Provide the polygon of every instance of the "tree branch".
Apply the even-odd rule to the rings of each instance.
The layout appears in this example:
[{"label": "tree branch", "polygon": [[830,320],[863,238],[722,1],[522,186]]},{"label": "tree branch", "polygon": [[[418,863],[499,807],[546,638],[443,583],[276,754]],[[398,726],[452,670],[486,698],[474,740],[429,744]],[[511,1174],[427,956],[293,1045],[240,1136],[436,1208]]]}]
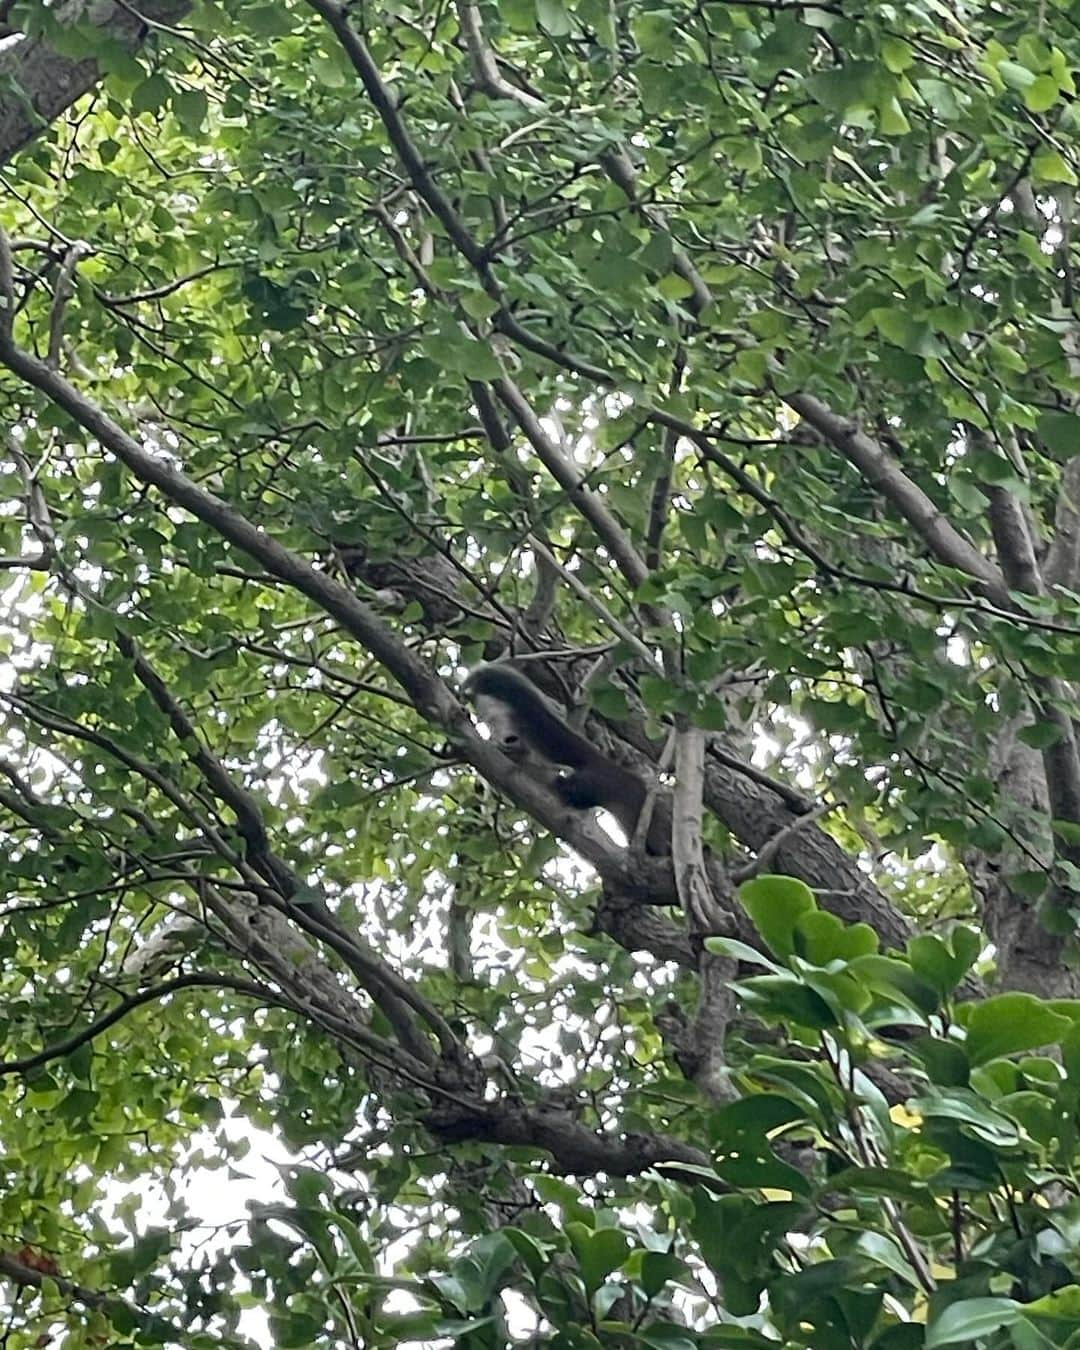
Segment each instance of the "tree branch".
[{"label": "tree branch", "polygon": [[186,509],[254,559],[270,573],[314,601],[387,668],[422,717],[447,731],[460,746],[466,759],[528,813],[569,844],[603,875],[628,893],[646,893],[654,904],[676,903],[672,868],[662,861],[634,860],[537,782],[478,734],[467,711],[446,685],[354,592],[276,541],[232,507],[143,446],[57,372],[10,341],[0,338],[0,363],[41,392],[119,458],[138,479],[160,490],[169,501]]},{"label": "tree branch", "polygon": [[[98,1310],[107,1316],[112,1309],[122,1315],[122,1325],[129,1326],[133,1323],[151,1333],[154,1343],[183,1345],[190,1340],[190,1330],[152,1311],[145,1310],[115,1295],[94,1291],[61,1275],[32,1268],[12,1254],[0,1250],[0,1274],[21,1288],[41,1290],[46,1279],[57,1288],[64,1297],[87,1308]],[[224,1349],[248,1350],[252,1342],[232,1336],[225,1336],[218,1342]]]},{"label": "tree branch", "polygon": [[269,1004],[283,1004],[283,1000],[272,991],[254,982],[212,973],[189,973],[167,982],[141,990],[126,997],[107,1013],[81,1029],[35,1054],[14,1060],[0,1061],[0,1078],[17,1074],[24,1074],[49,1062],[65,1057],[92,1040],[142,1005],[159,1000],[179,991],[190,988],[227,989],[248,995]]},{"label": "tree branch", "polygon": [[[430,1113],[427,1123],[432,1132],[449,1142],[468,1141],[541,1148],[551,1154],[558,1172],[589,1177],[599,1173],[620,1177],[632,1176],[655,1166],[662,1172],[664,1163],[681,1163],[699,1167],[710,1167],[709,1154],[668,1135],[595,1131],[574,1118],[565,1105],[552,1103],[529,1105],[506,1098],[491,1104],[477,1102],[474,1113],[468,1115],[449,1109]],[[685,1174],[673,1173],[676,1180],[685,1180]]]},{"label": "tree branch", "polygon": [[640,586],[649,575],[644,562],[607,506],[585,486],[584,476],[579,468],[569,462],[545,431],[538,417],[515,383],[505,375],[491,382],[493,389],[510,412],[532,446],[538,457],[593,529],[632,586]]},{"label": "tree branch", "polygon": [[1062,471],[1055,512],[1054,534],[1044,565],[1044,575],[1048,585],[1073,590],[1080,588],[1080,455],[1068,459]]},{"label": "tree branch", "polygon": [[782,395],[785,402],[862,473],[867,482],[881,493],[913,528],[939,561],[971,576],[990,599],[1003,607],[1013,608],[1004,577],[950,522],[924,491],[895,463],[881,444],[812,395],[796,391]]},{"label": "tree branch", "polygon": [[[5,163],[97,83],[102,73],[96,58],[61,55],[42,38],[22,37],[0,51],[0,163]],[[142,17],[123,5],[89,3],[85,0],[68,0],[56,9],[56,20],[65,27],[85,22],[96,26],[129,50],[138,46],[147,34]],[[150,22],[171,21],[183,16],[190,8],[190,0],[141,0],[141,11]]]},{"label": "tree branch", "polygon": [[474,0],[459,0],[456,6],[460,30],[466,46],[474,79],[478,87],[491,97],[509,99],[528,109],[539,109],[545,106],[543,100],[511,84],[502,77],[495,56],[484,35],[478,6]]}]

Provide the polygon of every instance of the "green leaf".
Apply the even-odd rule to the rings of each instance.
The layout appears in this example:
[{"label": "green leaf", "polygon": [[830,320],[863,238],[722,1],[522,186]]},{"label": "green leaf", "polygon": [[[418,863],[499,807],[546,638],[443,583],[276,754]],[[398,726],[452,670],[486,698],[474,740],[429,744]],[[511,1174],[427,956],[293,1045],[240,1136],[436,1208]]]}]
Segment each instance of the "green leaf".
[{"label": "green leaf", "polygon": [[966,1087],[969,1081],[970,1067],[968,1058],[963,1047],[954,1041],[925,1036],[914,1039],[912,1043],[913,1051],[923,1063],[932,1082],[944,1087]]},{"label": "green leaf", "polygon": [[486,319],[499,308],[498,302],[481,290],[475,289],[467,289],[462,292],[459,301],[464,311],[472,318],[478,320]]},{"label": "green leaf", "polygon": [[1028,1316],[1043,1317],[1080,1323],[1080,1284],[1071,1284],[1060,1287],[1041,1297],[1024,1305],[1024,1311]]},{"label": "green leaf", "polygon": [[553,37],[564,37],[570,34],[572,30],[571,16],[562,0],[535,0],[537,20],[540,27],[549,35]]},{"label": "green leaf", "polygon": [[566,1227],[583,1280],[590,1297],[597,1291],[611,1272],[620,1266],[629,1254],[629,1244],[625,1235],[617,1229],[603,1228],[591,1231],[581,1224],[569,1223]]},{"label": "green leaf", "polygon": [[1036,75],[1024,66],[1005,59],[998,64],[997,69],[1004,81],[1010,88],[1022,92],[1030,90],[1036,83]]},{"label": "green leaf", "polygon": [[967,1025],[966,1051],[972,1065],[982,1064],[997,1057],[1056,1043],[1071,1029],[1072,1021],[1053,1012],[1036,996],[1020,992],[1012,992],[993,997],[973,1006]]},{"label": "green leaf", "polygon": [[899,999],[922,1014],[932,1014],[938,1007],[939,999],[935,990],[917,975],[908,963],[894,958],[871,954],[858,957],[850,962],[851,973],[871,988]]},{"label": "green leaf", "polygon": [[821,995],[793,976],[788,974],[754,977],[741,981],[736,987],[744,1003],[765,1020],[777,1022],[791,1022],[799,1026],[821,1030],[836,1026],[840,1019],[838,1014]]},{"label": "green leaf", "polygon": [[860,1194],[871,1194],[888,1195],[900,1199],[916,1201],[926,1199],[927,1194],[926,1187],[905,1173],[895,1169],[876,1167],[849,1167],[830,1175],[821,1188],[824,1192],[835,1191],[849,1191]]},{"label": "green leaf", "polygon": [[196,88],[182,88],[171,91],[171,105],[175,115],[186,133],[190,135],[198,134],[202,129],[208,113],[208,98],[203,90]]},{"label": "green leaf", "polygon": [[976,1298],[953,1303],[928,1325],[925,1343],[926,1350],[934,1350],[938,1347],[971,1343],[983,1336],[992,1335],[1004,1327],[1012,1325],[1022,1317],[1021,1305],[1008,1298]]},{"label": "green leaf", "polygon": [[915,57],[912,47],[906,40],[898,37],[885,37],[882,41],[881,48],[883,60],[889,71],[895,74],[900,74],[914,65]]},{"label": "green leaf", "polygon": [[289,16],[278,4],[247,5],[244,10],[244,27],[251,32],[262,37],[282,36],[288,34],[292,27]]},{"label": "green leaf", "polygon": [[790,877],[766,875],[747,882],[739,888],[738,897],[769,949],[782,960],[792,955],[795,950],[794,929],[800,916],[810,913],[817,907],[812,891],[802,882]]},{"label": "green leaf", "polygon": [[165,78],[159,74],[154,74],[142,82],[131,96],[131,109],[134,114],[155,113],[162,109],[171,96],[171,89]]},{"label": "green leaf", "polygon": [[642,1256],[640,1279],[647,1298],[655,1298],[668,1282],[678,1281],[686,1277],[688,1270],[687,1264],[670,1252],[648,1251]]},{"label": "green leaf", "polygon": [[692,283],[673,271],[661,278],[657,284],[657,288],[665,298],[673,300],[685,299],[693,295],[694,288]]},{"label": "green leaf", "polygon": [[950,994],[964,974],[962,967],[945,942],[933,934],[918,934],[909,939],[907,945],[907,955],[913,972],[943,996]]},{"label": "green leaf", "polygon": [[992,1148],[1009,1149],[1016,1147],[1021,1141],[1021,1135],[1016,1125],[1005,1116],[994,1110],[973,1092],[957,1089],[940,1089],[914,1099],[913,1106],[926,1116],[965,1125],[980,1140]]},{"label": "green leaf", "polygon": [[1032,159],[1032,175],[1036,182],[1049,183],[1062,183],[1076,186],[1077,180],[1075,172],[1058,151],[1048,148],[1043,148]]},{"label": "green leaf", "polygon": [[713,936],[705,939],[705,949],[715,954],[729,957],[740,962],[764,967],[778,974],[782,973],[783,968],[773,962],[750,946],[736,939]]},{"label": "green leaf", "polygon": [[898,99],[894,97],[889,97],[879,107],[879,124],[882,134],[888,136],[902,136],[908,134],[911,129],[911,125]]},{"label": "green leaf", "polygon": [[1048,449],[1054,453],[1069,457],[1080,453],[1080,417],[1073,413],[1055,411],[1041,414],[1037,424],[1038,435]]},{"label": "green leaf", "polygon": [[1041,75],[1035,79],[1034,83],[1024,91],[1023,95],[1025,104],[1032,113],[1041,113],[1049,111],[1059,100],[1062,94],[1057,81],[1052,75]]},{"label": "green leaf", "polygon": [[795,924],[794,942],[799,955],[815,965],[823,966],[834,960],[849,961],[859,956],[875,953],[878,946],[878,937],[869,925],[862,923],[846,925],[834,915],[822,910],[816,910],[800,915]]}]

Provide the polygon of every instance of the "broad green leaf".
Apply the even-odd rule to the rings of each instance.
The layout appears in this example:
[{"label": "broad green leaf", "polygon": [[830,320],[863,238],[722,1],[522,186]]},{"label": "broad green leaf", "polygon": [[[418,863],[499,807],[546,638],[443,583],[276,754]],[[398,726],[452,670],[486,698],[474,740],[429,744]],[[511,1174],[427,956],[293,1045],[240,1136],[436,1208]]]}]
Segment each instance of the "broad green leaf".
[{"label": "broad green leaf", "polygon": [[1051,1318],[1073,1322],[1080,1322],[1080,1285],[1072,1284],[1054,1290],[1038,1299],[1024,1304],[1024,1313],[1029,1316]]},{"label": "broad green leaf", "polygon": [[1036,182],[1053,183],[1076,184],[1077,180],[1075,172],[1058,151],[1050,148],[1045,148],[1036,153],[1032,161],[1032,173]]},{"label": "broad green leaf", "polygon": [[1071,1021],[1051,1011],[1035,996],[1018,992],[997,995],[974,1006],[967,1023],[966,1050],[972,1065],[981,1064],[993,1058],[1056,1043],[1071,1029]]},{"label": "broad green leaf", "polygon": [[934,1350],[938,1347],[953,1345],[969,1344],[1017,1322],[1022,1316],[1022,1306],[1008,1298],[976,1298],[960,1301],[949,1306],[928,1325],[925,1343],[927,1350]]},{"label": "broad green leaf", "polygon": [[1037,425],[1038,434],[1048,449],[1057,454],[1069,457],[1080,453],[1080,415],[1064,412],[1046,412],[1039,417]]},{"label": "broad green leaf", "polygon": [[623,1263],[629,1253],[629,1244],[625,1235],[616,1229],[604,1228],[591,1231],[582,1224],[570,1223],[565,1227],[586,1287],[590,1295],[596,1292],[610,1273]]},{"label": "broad green leaf", "polygon": [[797,919],[817,908],[813,894],[804,883],[788,877],[767,875],[756,878],[740,887],[738,897],[771,951],[782,960],[793,954],[795,947],[794,931]]},{"label": "broad green leaf", "polygon": [[823,997],[804,982],[790,975],[769,975],[753,977],[740,981],[737,987],[744,1003],[766,1021],[791,1022],[798,1026],[820,1030],[837,1025],[840,1017]]}]

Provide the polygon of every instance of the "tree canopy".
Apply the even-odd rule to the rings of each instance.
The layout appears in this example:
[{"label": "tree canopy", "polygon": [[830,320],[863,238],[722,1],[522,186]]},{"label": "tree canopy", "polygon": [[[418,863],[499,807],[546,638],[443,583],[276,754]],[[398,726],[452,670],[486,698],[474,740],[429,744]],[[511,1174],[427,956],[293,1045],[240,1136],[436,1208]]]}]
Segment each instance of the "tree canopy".
[{"label": "tree canopy", "polygon": [[[1080,748],[1080,318],[1073,279],[1080,5],[770,0],[3,0],[0,4],[0,565],[5,594],[0,685],[0,1296],[5,1346],[253,1346],[805,1347],[816,1350],[1080,1346]],[[507,656],[647,795],[633,838],[562,802],[550,781],[477,724],[461,691],[468,668]],[[277,1193],[209,1234],[183,1198],[188,1167],[240,1168],[255,1129],[271,1130],[292,1151]],[[660,854],[640,847],[653,817],[665,822]]]}]

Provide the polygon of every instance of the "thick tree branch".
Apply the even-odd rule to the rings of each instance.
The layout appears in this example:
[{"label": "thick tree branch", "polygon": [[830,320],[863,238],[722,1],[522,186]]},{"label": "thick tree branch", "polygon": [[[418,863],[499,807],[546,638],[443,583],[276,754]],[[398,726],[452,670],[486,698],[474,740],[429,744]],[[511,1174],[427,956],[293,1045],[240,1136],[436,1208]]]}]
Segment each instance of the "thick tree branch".
[{"label": "thick tree branch", "polygon": [[[1039,715],[1056,728],[1057,738],[1041,752],[1052,811],[1055,818],[1080,823],[1080,755],[1077,744],[1075,724],[1070,712],[1066,689],[1060,680],[1047,676],[1032,674],[1031,682],[1039,701]],[[999,558],[1009,586],[1014,590],[1037,596],[1046,594],[1027,520],[1019,499],[1000,486],[988,489],[990,524]],[[1063,854],[1073,862],[1080,854],[1076,849],[1062,846]]]},{"label": "thick tree branch", "polygon": [[[541,1148],[552,1156],[557,1171],[582,1176],[603,1175],[629,1177],[655,1166],[663,1172],[663,1163],[680,1163],[701,1167],[710,1166],[709,1154],[671,1136],[593,1130],[576,1119],[563,1103],[531,1105],[507,1099],[488,1104],[478,1102],[473,1113],[465,1115],[453,1108],[430,1114],[427,1124],[434,1134],[450,1142],[468,1141]],[[686,1177],[675,1174],[675,1179],[682,1180]]]},{"label": "thick tree branch", "polygon": [[999,486],[992,486],[986,489],[989,503],[989,519],[998,557],[1006,582],[1010,589],[1033,595],[1045,595],[1045,588],[1039,567],[1028,521],[1021,504],[1014,494]]},{"label": "thick tree branch", "polygon": [[673,803],[672,851],[679,899],[691,933],[700,937],[723,931],[723,913],[711,891],[702,844],[702,831],[705,748],[705,732],[700,728],[686,724],[677,727],[675,734],[675,787]]},{"label": "thick tree branch", "polygon": [[1056,506],[1053,538],[1044,565],[1044,574],[1047,584],[1071,590],[1080,589],[1080,456],[1074,456],[1068,460],[1062,471]]},{"label": "thick tree branch", "polygon": [[625,893],[637,893],[657,904],[676,903],[673,873],[666,863],[634,860],[562,803],[478,734],[467,712],[444,682],[352,591],[276,541],[230,506],[144,447],[57,372],[7,340],[0,340],[0,362],[69,414],[75,422],[115,454],[137,478],[161,491],[171,502],[186,509],[254,559],[270,573],[314,601],[383,664],[425,719],[443,728],[457,741],[468,761],[543,825],[567,840],[582,857]]},{"label": "thick tree branch", "polygon": [[[44,39],[23,36],[0,51],[0,163],[6,163],[19,150],[44,131],[61,114],[97,83],[101,74],[97,59],[58,54]],[[147,36],[147,27],[132,7],[95,0],[69,0],[57,8],[56,20],[65,27],[87,22],[103,30],[128,49],[138,46]],[[141,0],[140,11],[151,22],[171,22],[183,16],[190,8],[189,0]]]},{"label": "thick tree branch", "polygon": [[894,461],[881,444],[812,395],[798,391],[783,394],[784,401],[861,472],[866,481],[897,509],[939,561],[972,577],[991,600],[1006,608],[1013,608],[1005,578],[950,522],[930,498]]}]

